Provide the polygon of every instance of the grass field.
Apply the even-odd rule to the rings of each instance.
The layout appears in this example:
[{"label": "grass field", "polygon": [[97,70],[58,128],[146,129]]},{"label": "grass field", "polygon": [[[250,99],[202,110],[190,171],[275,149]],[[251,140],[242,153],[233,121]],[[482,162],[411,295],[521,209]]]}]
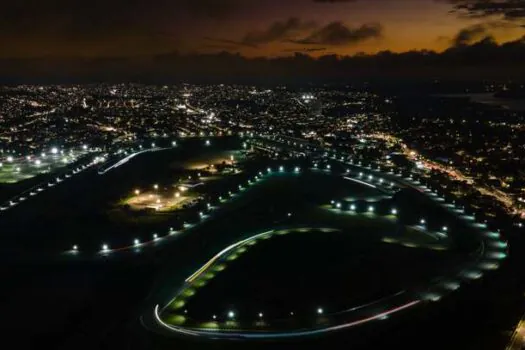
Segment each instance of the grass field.
[{"label": "grass field", "polygon": [[[337,196],[376,196],[378,191],[327,174],[308,173],[295,176],[278,175],[259,187],[251,189],[237,205],[236,214],[237,221],[214,226],[243,239],[258,232],[281,227],[335,227],[339,233],[330,233],[315,231],[294,233],[287,235],[275,235],[252,246],[243,246],[210,267],[196,279],[169,305],[164,314],[165,320],[184,325],[215,328],[219,325],[231,327],[249,327],[259,324],[257,316],[259,312],[279,320],[290,316],[289,311],[298,317],[312,316],[321,305],[327,311],[338,311],[362,305],[412,287],[423,285],[458,263],[464,256],[451,247],[448,239],[439,239],[419,228],[404,225],[393,215],[347,212],[332,209],[322,204]],[[390,200],[383,203],[386,207],[396,206],[401,212],[408,212],[415,202],[408,204]],[[235,310],[236,318],[234,325],[226,316],[228,310]],[[252,231],[239,232],[241,226],[250,227]],[[215,249],[215,254],[234,241]],[[202,230],[212,230],[211,226]]]},{"label": "grass field", "polygon": [[[424,234],[411,230],[396,234],[393,223],[383,220],[379,223],[371,218],[347,219],[346,228],[332,232],[318,229],[282,230],[275,234],[236,248],[197,276],[169,306],[164,313],[165,320],[179,325],[205,327],[209,321],[226,322],[228,311],[235,311],[237,326],[250,327],[257,324],[259,313],[263,313],[269,325],[272,319],[281,321],[288,318],[301,319],[313,318],[317,309],[322,308],[325,313],[333,313],[364,305],[427,282],[443,273],[457,262],[460,257],[445,249],[439,250],[427,249],[424,244],[429,241]],[[399,238],[412,242],[411,246],[387,244],[381,237]]]},{"label": "grass field", "polygon": [[81,150],[73,154],[55,155],[46,155],[45,157],[33,158],[30,161],[25,158],[15,158],[11,161],[0,161],[3,164],[0,167],[0,183],[16,183],[36,176],[40,174],[46,174],[62,168],[74,162],[79,158],[90,152]]}]

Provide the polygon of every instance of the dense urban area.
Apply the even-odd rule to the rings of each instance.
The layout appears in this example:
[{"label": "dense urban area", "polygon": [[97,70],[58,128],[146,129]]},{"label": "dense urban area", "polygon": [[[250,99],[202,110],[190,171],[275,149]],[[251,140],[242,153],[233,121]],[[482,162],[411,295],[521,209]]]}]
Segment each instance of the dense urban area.
[{"label": "dense urban area", "polygon": [[[5,310],[13,335],[23,332],[30,347],[40,342],[53,347],[84,343],[86,347],[172,348],[174,344],[194,346],[194,338],[207,340],[205,348],[217,339],[265,341],[286,338],[315,338],[319,347],[351,342],[358,348],[398,347],[419,348],[438,327],[442,337],[425,348],[494,348],[521,349],[525,345],[524,280],[520,264],[525,226],[525,109],[521,100],[523,85],[486,82],[448,85],[435,81],[415,89],[375,85],[371,83],[291,86],[94,84],[88,85],[3,86],[0,90],[0,256],[7,269]],[[35,305],[23,302],[37,294],[46,322],[24,326]]]},{"label": "dense urban area", "polygon": [[[410,94],[398,95],[375,92],[370,87],[328,86],[295,89],[279,86],[272,88],[259,88],[255,86],[217,85],[143,86],[145,85],[117,85],[69,86],[29,86],[3,87],[0,92],[0,119],[2,126],[0,137],[0,165],[5,173],[10,163],[20,164],[8,170],[23,174],[42,164],[43,156],[59,148],[63,154],[78,149],[77,156],[86,153],[86,147],[105,153],[115,152],[143,139],[233,135],[240,133],[275,134],[347,150],[363,158],[370,157],[378,158],[385,165],[403,161],[403,167],[414,169],[463,201],[474,206],[486,220],[499,220],[511,225],[522,225],[520,218],[525,220],[525,116],[522,110],[500,107],[495,101],[476,103],[468,93],[451,95],[441,94]],[[482,97],[497,89],[505,91],[506,85],[495,86],[489,83],[480,83],[474,96]]]}]

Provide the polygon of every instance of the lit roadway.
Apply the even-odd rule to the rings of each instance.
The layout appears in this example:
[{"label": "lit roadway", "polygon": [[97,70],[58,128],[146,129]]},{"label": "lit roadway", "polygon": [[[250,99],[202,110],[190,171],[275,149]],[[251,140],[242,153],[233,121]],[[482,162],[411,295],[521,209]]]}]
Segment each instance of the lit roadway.
[{"label": "lit roadway", "polygon": [[520,350],[524,348],[525,346],[525,316],[524,314],[516,327],[510,340],[508,346],[507,344],[506,350]]},{"label": "lit roadway", "polygon": [[398,138],[388,134],[377,133],[368,135],[371,138],[375,138],[390,142],[402,146],[403,154],[413,161],[420,161],[427,168],[440,171],[445,173],[455,180],[466,182],[470,184],[477,190],[484,195],[492,197],[501,203],[513,214],[519,214],[523,217],[525,217],[525,210],[518,210],[515,205],[512,197],[503,191],[476,184],[471,178],[466,176],[462,172],[455,168],[450,166],[445,166],[431,160],[425,158],[415,150],[411,149]]},{"label": "lit roadway", "polygon": [[[151,305],[148,312],[140,319],[144,326],[151,330],[164,335],[173,335],[208,338],[213,339],[221,338],[232,339],[272,339],[301,337],[326,333],[350,328],[377,320],[385,320],[391,315],[426,302],[439,301],[441,297],[459,288],[462,282],[480,278],[485,270],[493,270],[498,268],[502,260],[506,258],[507,243],[500,240],[499,233],[490,231],[485,224],[476,222],[474,217],[465,215],[463,210],[451,204],[447,204],[444,199],[417,181],[408,178],[404,178],[398,174],[386,174],[363,167],[345,163],[349,166],[374,174],[375,181],[381,181],[381,177],[392,179],[396,183],[414,188],[423,193],[437,205],[443,207],[461,219],[475,231],[481,247],[474,256],[453,269],[446,276],[439,276],[422,292],[411,290],[405,290],[372,303],[330,314],[322,315],[330,318],[330,322],[323,325],[314,325],[310,328],[290,329],[269,329],[259,330],[236,328],[238,329],[219,329],[196,327],[185,327],[167,323],[161,318],[162,311],[166,309],[177,296],[196,279],[232,250],[264,235],[272,235],[274,231],[267,231],[231,245],[224,249],[213,257],[179,286],[174,299],[172,293],[170,298],[157,296],[157,303]],[[369,183],[373,185],[370,181],[363,180]]]},{"label": "lit roadway", "polygon": [[[169,301],[163,308],[157,303],[152,312],[145,315],[141,320],[144,326],[160,334],[169,335],[175,334],[185,336],[212,338],[243,339],[272,339],[302,337],[322,334],[354,327],[360,325],[374,321],[385,320],[391,315],[410,308],[417,305],[423,301],[418,298],[412,293],[402,291],[371,303],[338,312],[336,317],[340,320],[344,316],[345,321],[341,320],[325,326],[311,329],[305,328],[294,330],[283,331],[236,329],[224,329],[218,330],[203,328],[190,328],[178,326],[164,322],[161,317],[162,311],[169,306]],[[185,280],[185,285],[178,292],[182,292],[185,287],[190,285],[218,261],[225,257],[232,251],[253,241],[278,232],[270,230],[235,243],[224,249],[213,257],[199,269]],[[321,228],[321,230],[335,230],[328,228]]]},{"label": "lit roadway", "polygon": [[109,171],[118,167],[126,163],[130,160],[136,156],[144,153],[151,152],[159,151],[169,149],[167,148],[160,148],[156,147],[158,148],[152,148],[133,153],[118,161],[109,167],[99,170],[98,173],[99,175],[103,175]]}]

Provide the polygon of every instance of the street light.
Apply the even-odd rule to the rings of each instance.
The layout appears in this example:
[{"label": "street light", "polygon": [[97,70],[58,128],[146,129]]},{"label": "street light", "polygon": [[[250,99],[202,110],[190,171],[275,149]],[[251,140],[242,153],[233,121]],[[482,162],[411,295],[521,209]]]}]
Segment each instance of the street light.
[{"label": "street light", "polygon": [[153,234],[153,239],[156,240],[158,239],[158,235],[156,234],[157,233]]},{"label": "street light", "polygon": [[350,210],[355,211],[356,207],[355,204],[351,204],[350,206]]},{"label": "street light", "polygon": [[369,212],[374,212],[374,207],[373,206],[369,206],[368,209]]},{"label": "street light", "polygon": [[153,186],[155,190],[158,190],[159,187],[158,184],[156,184]]},{"label": "street light", "polygon": [[339,201],[336,205],[336,206],[339,210],[341,208],[341,204]]},{"label": "street light", "polygon": [[322,308],[318,308],[317,311],[317,312],[319,315],[323,314],[323,309]]},{"label": "street light", "polygon": [[426,223],[426,220],[422,218],[420,221],[420,224],[423,225]]},{"label": "street light", "polygon": [[72,250],[76,252],[77,250],[78,252],[78,246],[77,245],[73,245]]},{"label": "street light", "polygon": [[138,189],[134,191],[135,195],[139,195],[140,193],[140,189],[139,191]]},{"label": "street light", "polygon": [[396,210],[395,208],[391,210],[392,215],[397,215],[397,208]]},{"label": "street light", "polygon": [[259,318],[262,318],[263,317],[263,313],[261,312],[258,314]]},{"label": "street light", "polygon": [[134,245],[137,246],[140,244],[140,241],[137,239],[134,240]]},{"label": "street light", "polygon": [[444,226],[442,227],[443,231],[446,231],[444,232],[448,231],[448,227],[447,226]]},{"label": "street light", "polygon": [[102,246],[102,250],[103,252],[107,252],[109,250],[109,246],[107,244],[103,244]]},{"label": "street light", "polygon": [[233,319],[235,317],[235,313],[233,311],[229,311],[228,314],[228,318]]}]

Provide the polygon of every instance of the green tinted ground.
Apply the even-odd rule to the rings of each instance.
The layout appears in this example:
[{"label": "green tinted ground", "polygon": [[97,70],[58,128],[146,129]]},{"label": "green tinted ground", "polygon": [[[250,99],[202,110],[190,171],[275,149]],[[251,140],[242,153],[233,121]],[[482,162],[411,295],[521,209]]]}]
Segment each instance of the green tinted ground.
[{"label": "green tinted ground", "polygon": [[[74,157],[76,158],[49,155],[45,158],[39,158],[41,162],[38,166],[33,161],[21,160],[16,160],[13,162],[2,161],[2,165],[0,168],[0,183],[14,183],[34,177],[40,174],[46,174],[62,168],[70,164],[87,152],[80,152]],[[64,162],[64,158],[68,161]]]}]

